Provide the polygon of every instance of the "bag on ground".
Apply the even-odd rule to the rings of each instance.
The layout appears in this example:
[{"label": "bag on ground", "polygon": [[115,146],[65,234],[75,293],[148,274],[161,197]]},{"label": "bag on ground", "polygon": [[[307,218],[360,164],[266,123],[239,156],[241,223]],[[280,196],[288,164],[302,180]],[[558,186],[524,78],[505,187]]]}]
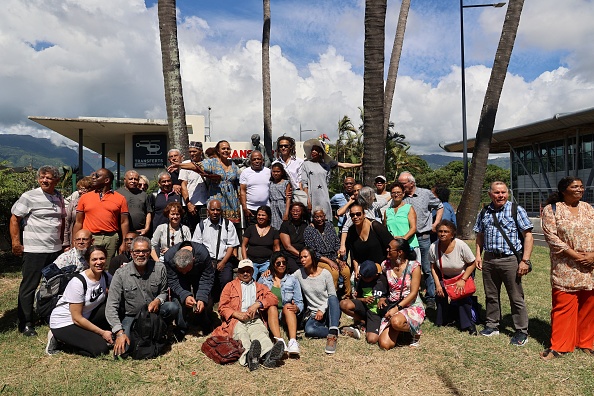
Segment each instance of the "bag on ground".
[{"label": "bag on ground", "polygon": [[203,353],[214,361],[219,364],[225,364],[237,361],[245,350],[242,345],[241,341],[236,340],[232,338],[223,336],[212,336],[207,338],[202,345],[201,349]]},{"label": "bag on ground", "polygon": [[129,356],[136,360],[149,359],[159,356],[164,348],[167,344],[167,325],[161,316],[158,313],[148,312],[148,305],[144,305],[135,317],[131,327],[131,334],[130,338],[131,344],[129,350]]}]

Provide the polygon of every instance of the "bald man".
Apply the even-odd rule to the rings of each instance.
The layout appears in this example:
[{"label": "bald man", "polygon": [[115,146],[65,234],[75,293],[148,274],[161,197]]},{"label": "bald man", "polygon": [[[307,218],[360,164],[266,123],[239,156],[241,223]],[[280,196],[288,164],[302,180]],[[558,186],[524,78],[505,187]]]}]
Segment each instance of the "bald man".
[{"label": "bald man", "polygon": [[76,272],[80,272],[89,268],[89,264],[85,261],[84,255],[93,242],[93,238],[91,232],[85,229],[81,229],[74,235],[73,240],[74,247],[62,254],[53,262],[61,269],[72,265],[76,266]]}]

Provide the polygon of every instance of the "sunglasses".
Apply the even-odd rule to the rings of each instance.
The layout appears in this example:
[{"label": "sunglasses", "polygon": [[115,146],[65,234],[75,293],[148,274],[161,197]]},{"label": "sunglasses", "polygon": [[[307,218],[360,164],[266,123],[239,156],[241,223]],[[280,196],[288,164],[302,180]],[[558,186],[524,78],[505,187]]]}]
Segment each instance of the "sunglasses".
[{"label": "sunglasses", "polygon": [[242,269],[238,269],[237,272],[240,273],[245,273],[250,272],[250,269],[248,268],[240,268]]},{"label": "sunglasses", "polygon": [[278,148],[288,148],[291,146],[286,144],[282,144],[278,146],[280,147]]},{"label": "sunglasses", "polygon": [[285,266],[286,266],[286,261],[276,261],[275,264],[276,267]]},{"label": "sunglasses", "polygon": [[361,217],[363,213],[361,212],[353,212],[349,213],[349,215],[351,218],[357,217]]}]

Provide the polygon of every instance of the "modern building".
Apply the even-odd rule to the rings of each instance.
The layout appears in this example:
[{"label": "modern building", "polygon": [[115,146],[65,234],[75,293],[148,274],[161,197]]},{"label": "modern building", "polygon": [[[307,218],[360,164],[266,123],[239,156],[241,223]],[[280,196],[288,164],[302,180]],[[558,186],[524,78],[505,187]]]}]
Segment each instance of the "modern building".
[{"label": "modern building", "polygon": [[[582,179],[586,188],[584,200],[594,205],[594,171],[593,167],[594,141],[594,108],[574,112],[555,114],[552,118],[495,132],[491,142],[490,153],[510,153],[511,191],[515,200],[532,214],[537,214],[548,197],[556,188],[558,181],[565,176],[576,176]],[[444,149],[449,152],[463,152],[463,141],[447,144]],[[474,149],[475,139],[468,139],[468,150]]]}]

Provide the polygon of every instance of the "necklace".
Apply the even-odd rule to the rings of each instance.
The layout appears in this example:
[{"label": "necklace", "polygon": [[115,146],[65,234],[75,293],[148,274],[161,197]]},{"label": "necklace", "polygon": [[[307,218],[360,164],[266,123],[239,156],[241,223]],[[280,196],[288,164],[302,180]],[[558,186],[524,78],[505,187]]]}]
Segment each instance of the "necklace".
[{"label": "necklace", "polygon": [[264,237],[268,232],[270,228],[270,226],[267,226],[262,228],[258,226],[256,226],[256,229],[260,237]]}]

